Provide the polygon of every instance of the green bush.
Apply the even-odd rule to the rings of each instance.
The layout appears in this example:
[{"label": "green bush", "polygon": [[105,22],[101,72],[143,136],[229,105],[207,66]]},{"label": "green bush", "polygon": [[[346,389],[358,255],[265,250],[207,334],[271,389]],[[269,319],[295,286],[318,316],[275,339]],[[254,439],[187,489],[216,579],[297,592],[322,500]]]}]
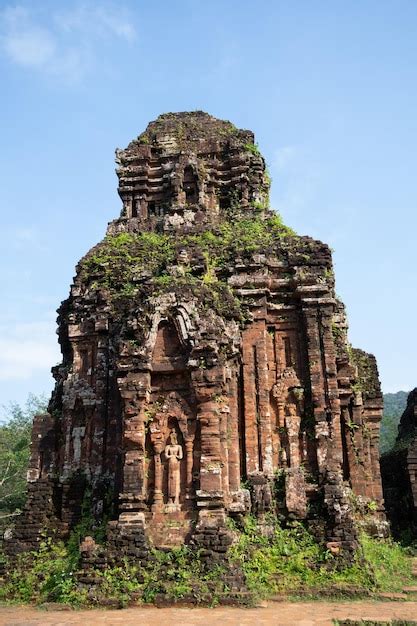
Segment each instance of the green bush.
[{"label": "green bush", "polygon": [[311,591],[311,596],[320,593],[342,594],[348,590],[367,593],[371,591],[396,591],[411,580],[411,561],[405,549],[391,540],[376,540],[365,535],[361,536],[361,547],[358,551],[354,562],[350,566],[341,567],[338,559],[316,541],[301,523],[294,522],[284,529],[272,519],[272,532],[265,536],[260,532],[256,519],[249,517],[245,520],[243,531],[238,536],[238,541],[231,549],[231,558],[236,560],[243,570],[249,590],[261,596],[266,596],[279,592],[284,592],[294,595]]},{"label": "green bush", "polygon": [[83,594],[77,588],[75,576],[78,558],[70,554],[66,546],[61,542],[54,542],[50,537],[41,542],[38,551],[20,555],[9,571],[4,585],[0,587],[0,600],[5,601],[21,603],[35,602],[40,603],[53,601],[75,605],[82,604]]},{"label": "green bush", "polygon": [[94,572],[95,583],[94,588],[88,590],[79,585],[76,574],[79,566],[79,553],[72,550],[71,541],[66,545],[48,538],[42,541],[38,551],[21,555],[9,570],[5,583],[0,589],[0,601],[11,603],[36,603],[55,602],[77,606],[99,605],[105,600],[110,600],[120,606],[126,606],[134,595],[144,603],[152,603],[158,595],[164,595],[173,601],[187,596],[197,603],[202,601],[214,605],[218,602],[219,596],[227,590],[223,580],[224,568],[216,565],[207,570],[196,552],[192,551],[185,546],[167,552],[155,549],[151,551],[148,566],[134,566],[126,561],[121,565]]},{"label": "green bush", "polygon": [[9,572],[4,584],[0,590],[0,600],[8,602],[33,603],[59,602],[75,606],[88,605],[99,605],[106,599],[125,607],[132,599],[146,603],[153,603],[160,594],[172,601],[183,599],[214,605],[228,590],[227,579],[231,572],[242,572],[246,586],[255,598],[266,598],[275,593],[284,593],[290,596],[305,595],[316,597],[322,595],[342,596],[346,594],[367,594],[373,591],[396,591],[411,580],[411,560],[404,548],[390,540],[377,540],[363,535],[354,563],[345,566],[324,547],[318,544],[302,523],[294,522],[283,528],[272,515],[263,526],[264,532],[254,517],[248,516],[239,529],[231,520],[228,525],[235,535],[235,541],[229,552],[229,564],[207,566],[198,553],[185,546],[167,551],[153,549],[147,566],[135,566],[126,562],[118,566],[94,572],[95,584],[93,589],[87,590],[78,584],[76,575],[79,565],[79,551],[73,536],[67,545],[45,538],[38,552],[20,556]]}]

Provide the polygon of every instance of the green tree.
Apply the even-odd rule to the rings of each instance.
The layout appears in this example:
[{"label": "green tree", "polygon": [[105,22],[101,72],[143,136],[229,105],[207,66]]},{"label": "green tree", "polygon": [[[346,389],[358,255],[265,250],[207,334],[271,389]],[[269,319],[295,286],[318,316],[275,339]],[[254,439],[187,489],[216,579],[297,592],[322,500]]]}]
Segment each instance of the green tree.
[{"label": "green tree", "polygon": [[45,412],[47,404],[46,397],[30,394],[23,406],[13,402],[3,409],[7,417],[0,422],[0,528],[11,521],[23,508],[26,497],[26,474],[30,451],[31,432],[33,417],[38,413]]},{"label": "green tree", "polygon": [[408,393],[410,392],[402,391],[391,393],[384,394],[384,409],[383,418],[381,423],[380,436],[380,450],[381,454],[387,453],[394,445],[398,434],[398,427],[402,414],[406,408]]}]

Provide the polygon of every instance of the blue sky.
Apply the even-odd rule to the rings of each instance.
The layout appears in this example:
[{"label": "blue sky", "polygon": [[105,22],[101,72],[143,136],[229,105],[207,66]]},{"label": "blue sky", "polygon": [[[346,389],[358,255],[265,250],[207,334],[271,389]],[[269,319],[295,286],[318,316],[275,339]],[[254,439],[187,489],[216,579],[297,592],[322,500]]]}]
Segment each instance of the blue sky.
[{"label": "blue sky", "polygon": [[348,307],[351,343],[377,355],[384,391],[407,390],[417,385],[416,281],[417,191],[417,2],[366,1],[192,0],[93,2],[32,0],[15,3],[0,0],[1,143],[0,162],[1,255],[0,274],[0,404],[24,400],[29,392],[51,392],[50,367],[60,359],[55,332],[55,309],[67,295],[77,260],[104,235],[106,224],[120,213],[114,158],[115,147],[123,147],[162,112],[201,109],[253,131],[272,172],[272,204],[292,228],[327,242],[334,250],[337,291]]}]

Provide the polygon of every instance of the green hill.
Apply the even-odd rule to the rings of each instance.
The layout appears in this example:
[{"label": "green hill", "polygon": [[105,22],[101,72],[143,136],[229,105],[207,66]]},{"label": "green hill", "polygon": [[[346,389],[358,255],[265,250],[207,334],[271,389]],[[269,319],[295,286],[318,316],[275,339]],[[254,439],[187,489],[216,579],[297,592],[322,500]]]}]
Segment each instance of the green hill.
[{"label": "green hill", "polygon": [[380,450],[381,454],[388,452],[393,446],[398,433],[398,425],[402,414],[405,409],[409,392],[403,391],[399,391],[397,392],[384,394],[384,412],[381,424],[380,437]]}]

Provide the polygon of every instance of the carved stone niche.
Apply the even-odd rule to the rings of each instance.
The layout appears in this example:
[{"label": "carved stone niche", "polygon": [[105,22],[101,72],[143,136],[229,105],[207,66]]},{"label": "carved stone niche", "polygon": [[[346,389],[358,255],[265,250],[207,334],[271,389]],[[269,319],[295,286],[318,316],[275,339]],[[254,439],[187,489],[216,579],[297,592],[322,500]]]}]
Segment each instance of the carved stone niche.
[{"label": "carved stone niche", "polygon": [[149,402],[145,408],[145,502],[152,512],[169,512],[194,509],[195,493],[198,486],[193,476],[199,476],[199,446],[196,435],[197,431],[196,403],[189,370],[187,369],[188,353],[187,347],[181,339],[173,321],[163,319],[159,325],[153,351],[151,367],[151,392]]},{"label": "carved stone niche", "polygon": [[192,508],[196,486],[193,481],[193,476],[198,475],[198,459],[194,453],[196,434],[196,421],[189,408],[184,401],[177,398],[171,393],[167,398],[158,402],[158,411],[154,415],[150,414],[150,420],[146,427],[145,485],[146,501],[150,509],[154,512],[160,511],[167,512]]},{"label": "carved stone niche", "polygon": [[272,389],[272,395],[275,399],[277,406],[277,428],[280,435],[280,465],[284,467],[299,467],[304,459],[305,453],[303,449],[303,437],[300,429],[302,416],[304,412],[304,389],[293,367],[287,367],[277,376],[277,380]]},{"label": "carved stone niche", "polygon": [[198,203],[198,177],[195,172],[195,168],[189,165],[187,165],[184,170],[183,179],[183,188],[185,203],[187,205],[194,205]]}]

